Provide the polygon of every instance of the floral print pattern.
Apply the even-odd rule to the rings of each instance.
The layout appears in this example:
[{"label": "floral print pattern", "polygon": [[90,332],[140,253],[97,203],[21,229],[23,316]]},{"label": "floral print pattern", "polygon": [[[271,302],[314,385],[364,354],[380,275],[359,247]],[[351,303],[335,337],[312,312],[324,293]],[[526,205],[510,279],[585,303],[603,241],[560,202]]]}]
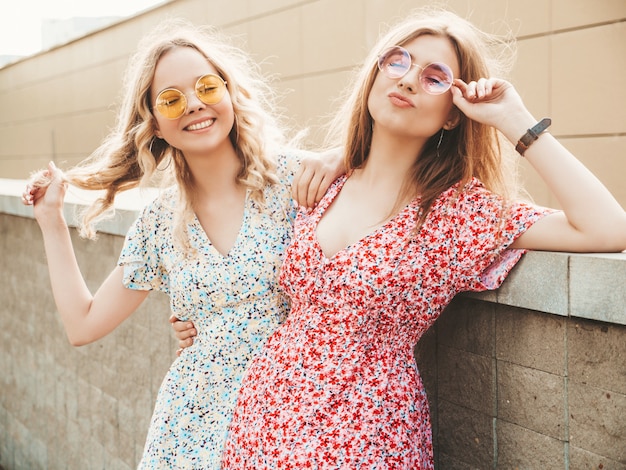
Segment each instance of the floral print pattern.
[{"label": "floral print pattern", "polygon": [[188,258],[176,247],[172,238],[174,218],[173,211],[178,199],[177,189],[168,189],[145,208],[128,233],[119,261],[124,267],[124,285],[132,289],[164,291],[170,298],[171,311],[180,319],[193,321],[198,333],[193,345],[185,349],[172,365],[160,388],[150,426],[140,469],[219,469],[224,444],[242,377],[251,358],[257,353],[268,337],[285,318],[289,307],[288,299],[278,284],[278,275],[285,251],[291,239],[296,210],[291,198],[291,183],[299,162],[296,158],[280,157],[277,171],[280,182],[265,188],[265,209],[247,196],[242,224],[234,246],[226,256],[219,253],[211,244],[197,218],[189,226],[191,246],[198,251]]},{"label": "floral print pattern", "polygon": [[293,242],[287,252],[281,274],[281,283],[292,299],[292,311],[251,364],[243,382],[225,450],[223,469],[433,469],[431,426],[427,399],[413,356],[414,345],[458,292],[466,290],[479,291],[498,287],[524,252],[506,248],[546,211],[519,202],[508,206],[475,179],[461,188],[457,185],[440,195],[417,236],[414,229],[420,199],[413,201],[382,227],[327,259],[315,236],[316,225],[342,187],[346,177],[337,180],[313,212],[298,214]]}]

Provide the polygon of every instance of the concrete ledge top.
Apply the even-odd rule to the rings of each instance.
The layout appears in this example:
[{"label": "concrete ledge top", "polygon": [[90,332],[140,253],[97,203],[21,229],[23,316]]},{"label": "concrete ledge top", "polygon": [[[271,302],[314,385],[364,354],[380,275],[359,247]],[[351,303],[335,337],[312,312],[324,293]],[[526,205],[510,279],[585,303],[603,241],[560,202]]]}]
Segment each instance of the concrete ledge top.
[{"label": "concrete ledge top", "polygon": [[[626,325],[626,253],[567,253],[534,251],[526,254],[514,269],[500,288],[494,291],[463,294],[481,300],[559,315],[595,320]],[[156,196],[157,189],[136,189],[120,194],[116,201],[115,216],[98,224],[98,232],[125,236],[130,224],[136,219],[139,209]],[[26,180],[0,179],[0,212],[33,219],[33,208],[21,204],[21,195],[26,184]],[[98,191],[84,191],[70,186],[66,196],[66,219],[70,225],[76,225],[77,209],[99,197]]]},{"label": "concrete ledge top", "polygon": [[463,295],[496,303],[540,311],[557,315],[588,319],[626,325],[626,252],[618,253],[575,253],[530,251],[526,254],[513,270],[499,289],[480,293],[467,293]]}]

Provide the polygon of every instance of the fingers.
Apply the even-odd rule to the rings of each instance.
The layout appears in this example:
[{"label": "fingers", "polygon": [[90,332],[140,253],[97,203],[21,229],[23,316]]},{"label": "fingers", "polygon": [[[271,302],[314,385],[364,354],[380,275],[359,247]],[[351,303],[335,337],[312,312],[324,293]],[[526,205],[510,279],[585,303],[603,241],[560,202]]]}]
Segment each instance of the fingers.
[{"label": "fingers", "polygon": [[58,185],[63,191],[67,188],[67,181],[63,172],[57,168],[53,161],[49,161],[47,169],[38,171],[32,174],[22,195],[22,203],[26,205],[32,205],[41,197],[45,194],[47,190],[53,183]]},{"label": "fingers", "polygon": [[326,187],[322,191],[322,186],[325,179],[326,178],[318,173],[313,174],[305,191],[305,202],[304,206],[309,209],[314,207],[324,194]]},{"label": "fingers", "polygon": [[489,80],[482,78],[477,81],[473,81],[468,84],[468,88],[466,96],[468,99],[473,100],[481,99],[490,94],[491,90],[491,86]]},{"label": "fingers", "polygon": [[26,188],[22,194],[22,196],[21,200],[24,205],[33,205],[35,190],[30,184],[27,184]]},{"label": "fingers", "polygon": [[297,205],[301,205],[300,202],[299,186],[301,177],[302,177],[302,167],[301,165],[294,176],[294,179],[292,185],[292,197],[297,204]]},{"label": "fingers", "polygon": [[178,340],[179,349],[177,349],[176,354],[179,358],[184,349],[193,345],[194,337],[197,336],[197,332],[193,325],[193,323],[189,321],[180,321],[173,313],[168,320],[171,324],[175,332],[175,336]]},{"label": "fingers", "polygon": [[43,195],[52,181],[49,174],[48,170],[43,170],[34,174],[30,179],[22,195],[22,203],[25,205],[33,205],[37,199]]},{"label": "fingers", "polygon": [[466,83],[459,79],[454,80],[454,86],[462,92],[462,97],[469,101],[479,100],[491,94],[494,85],[490,79],[482,78],[477,81],[473,81]]},{"label": "fingers", "polygon": [[179,347],[181,350],[189,347],[193,345],[193,338],[187,338],[189,339],[181,340],[178,343]]},{"label": "fingers", "polygon": [[178,319],[175,315],[170,315],[169,320],[175,333],[175,337],[179,340],[179,346],[183,348],[191,346],[193,343],[193,338],[198,335],[192,321],[182,321]]},{"label": "fingers", "polygon": [[51,180],[50,183],[55,183],[61,186],[65,189],[67,189],[68,183],[67,179],[65,175],[61,170],[57,168],[53,161],[50,161],[48,168],[48,175]]},{"label": "fingers", "polygon": [[176,350],[176,354],[179,358],[184,349],[192,345],[194,343],[192,342],[187,345],[185,344],[184,346],[182,342],[179,342],[179,346],[181,346]]},{"label": "fingers", "polygon": [[292,186],[292,196],[298,205],[304,207],[310,207],[308,199],[309,188],[316,172],[305,164],[301,164],[294,178]]},{"label": "fingers", "polygon": [[180,321],[172,324],[174,329],[176,338],[179,340],[184,340],[195,337],[198,333],[191,322],[184,322]]},{"label": "fingers", "polygon": [[330,165],[326,165],[318,160],[312,163],[302,164],[295,176],[292,188],[292,196],[298,205],[307,209],[311,209],[320,201],[335,178],[338,176]]},{"label": "fingers", "polygon": [[[175,331],[175,335],[176,337],[180,342],[185,341],[189,339],[193,340],[194,337],[197,336],[197,332],[195,328],[192,326],[188,327],[184,329]],[[188,344],[191,345],[192,343]]]},{"label": "fingers", "polygon": [[454,95],[459,96],[456,90],[461,90],[461,97],[468,101],[473,102],[485,100],[488,100],[494,97],[497,97],[504,87],[506,87],[506,82],[500,79],[492,78],[480,78],[479,80],[466,83],[459,79],[455,79],[452,91]]},{"label": "fingers", "polygon": [[188,339],[183,341],[179,341],[179,347],[176,351],[176,356],[180,357],[184,349],[189,347],[193,345],[193,339]]},{"label": "fingers", "polygon": [[326,193],[328,189],[334,180],[334,178],[328,174],[326,174],[320,179],[319,183],[315,187],[315,193],[313,197],[313,201],[314,201],[313,205],[315,205],[320,202],[320,201]]}]

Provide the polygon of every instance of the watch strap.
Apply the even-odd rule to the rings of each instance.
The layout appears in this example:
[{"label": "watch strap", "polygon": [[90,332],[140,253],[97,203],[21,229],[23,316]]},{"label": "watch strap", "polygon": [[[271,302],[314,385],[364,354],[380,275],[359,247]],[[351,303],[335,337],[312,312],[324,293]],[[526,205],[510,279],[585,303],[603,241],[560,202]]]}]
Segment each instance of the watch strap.
[{"label": "watch strap", "polygon": [[516,145],[515,149],[519,154],[523,156],[525,152],[535,140],[537,140],[540,134],[546,130],[551,124],[551,118],[544,118],[534,126],[528,129],[526,133],[520,138]]}]

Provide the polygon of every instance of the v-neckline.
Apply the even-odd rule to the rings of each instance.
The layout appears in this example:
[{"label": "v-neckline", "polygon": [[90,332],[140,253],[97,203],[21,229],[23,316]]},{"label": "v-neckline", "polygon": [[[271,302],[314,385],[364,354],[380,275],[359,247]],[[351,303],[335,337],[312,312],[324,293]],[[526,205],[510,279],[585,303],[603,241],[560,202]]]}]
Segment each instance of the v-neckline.
[{"label": "v-neckline", "polygon": [[233,243],[227,252],[223,253],[217,249],[204,229],[196,214],[194,212],[194,223],[202,234],[205,240],[207,241],[210,248],[220,259],[230,259],[240,243],[242,243],[242,239],[248,223],[249,213],[249,208],[250,190],[247,190],[244,201],[243,215],[239,229]]},{"label": "v-neckline", "polygon": [[408,211],[412,210],[417,203],[419,206],[419,197],[414,198],[393,216],[376,228],[362,237],[340,249],[330,256],[326,252],[321,245],[318,238],[317,229],[320,221],[327,210],[338,195],[350,175],[345,174],[335,184],[333,191],[328,191],[326,195],[316,209],[316,217],[313,222],[313,236],[314,242],[322,257],[326,261],[332,261],[340,255],[362,244],[369,239],[374,237],[380,232],[385,229]]}]

